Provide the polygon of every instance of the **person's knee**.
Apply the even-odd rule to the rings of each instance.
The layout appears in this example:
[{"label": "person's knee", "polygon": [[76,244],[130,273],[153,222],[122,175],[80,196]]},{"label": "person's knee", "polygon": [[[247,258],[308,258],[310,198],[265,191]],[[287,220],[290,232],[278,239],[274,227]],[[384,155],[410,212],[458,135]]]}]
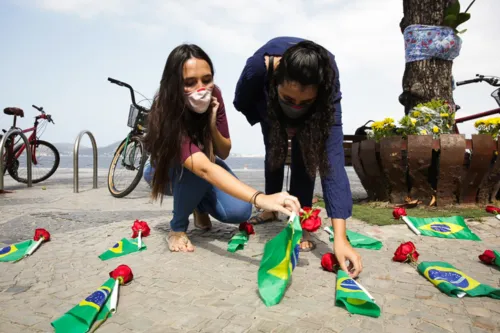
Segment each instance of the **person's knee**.
[{"label": "person's knee", "polygon": [[241,223],[249,220],[251,216],[252,210],[252,204],[245,202],[237,202],[230,204],[230,207],[224,207],[224,213],[222,217],[224,223]]}]

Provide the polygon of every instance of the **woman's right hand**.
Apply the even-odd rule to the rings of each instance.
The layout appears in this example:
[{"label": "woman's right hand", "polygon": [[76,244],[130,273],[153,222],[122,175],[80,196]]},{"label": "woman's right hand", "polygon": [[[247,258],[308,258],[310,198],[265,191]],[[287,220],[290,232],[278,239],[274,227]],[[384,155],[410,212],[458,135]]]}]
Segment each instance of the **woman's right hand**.
[{"label": "woman's right hand", "polygon": [[276,211],[280,212],[289,216],[293,213],[299,214],[301,208],[300,203],[296,197],[292,196],[286,192],[275,193],[277,194],[268,195],[262,194],[257,196],[255,204],[259,207],[265,210],[270,211]]}]

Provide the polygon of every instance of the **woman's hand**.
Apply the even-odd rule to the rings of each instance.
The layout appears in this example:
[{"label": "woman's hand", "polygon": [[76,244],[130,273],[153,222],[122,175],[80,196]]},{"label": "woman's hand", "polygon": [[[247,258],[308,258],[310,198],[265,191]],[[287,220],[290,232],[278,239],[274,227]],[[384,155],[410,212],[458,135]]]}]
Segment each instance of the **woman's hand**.
[{"label": "woman's hand", "polygon": [[[334,252],[339,262],[341,269],[349,274],[351,278],[357,277],[361,272],[363,270],[361,257],[358,252],[353,249],[349,242],[346,238],[339,237],[338,238],[336,234],[334,241]],[[349,260],[349,267],[346,266],[346,260]]]},{"label": "woman's hand", "polygon": [[214,96],[212,96],[212,100],[210,106],[212,108],[211,119],[211,125],[216,127],[217,113],[219,107],[219,103],[216,97]]},{"label": "woman's hand", "polygon": [[291,195],[286,192],[276,193],[277,194],[267,195],[261,194],[256,197],[256,206],[268,211],[276,211],[280,212],[289,216],[293,213],[299,214],[300,208],[300,204],[297,198]]}]

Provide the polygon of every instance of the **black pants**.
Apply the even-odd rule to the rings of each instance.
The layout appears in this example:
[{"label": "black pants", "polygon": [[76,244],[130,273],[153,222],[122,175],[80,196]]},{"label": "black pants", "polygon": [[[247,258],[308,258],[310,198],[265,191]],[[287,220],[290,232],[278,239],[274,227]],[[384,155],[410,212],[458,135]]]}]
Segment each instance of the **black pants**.
[{"label": "black pants", "polygon": [[[315,178],[311,179],[306,170],[297,138],[293,137],[292,142],[291,159],[290,194],[297,197],[302,207],[306,206],[311,207],[314,193],[315,182]],[[272,194],[281,192],[283,188],[285,165],[284,165],[275,170],[271,170],[269,152],[270,148],[269,137],[269,125],[261,121],[261,127],[266,151],[265,158],[265,190],[266,194]]]}]

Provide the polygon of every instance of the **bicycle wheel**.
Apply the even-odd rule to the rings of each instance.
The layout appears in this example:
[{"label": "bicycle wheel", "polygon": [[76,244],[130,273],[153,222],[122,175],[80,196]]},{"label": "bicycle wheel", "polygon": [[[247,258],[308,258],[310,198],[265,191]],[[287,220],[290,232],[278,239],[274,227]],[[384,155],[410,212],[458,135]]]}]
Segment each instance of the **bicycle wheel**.
[{"label": "bicycle wheel", "polygon": [[[130,137],[127,143],[127,138],[123,140],[115,152],[112,162],[111,162],[108,174],[108,189],[112,196],[116,198],[123,198],[132,192],[141,180],[145,163],[147,159],[147,155],[144,152],[144,146],[139,137]],[[123,167],[123,172],[121,172],[120,167]]]},{"label": "bicycle wheel", "polygon": [[[38,183],[47,179],[53,175],[59,166],[60,160],[60,156],[58,150],[51,143],[41,140],[30,141],[30,149],[35,152],[35,158],[32,157],[32,183]],[[27,183],[27,172],[26,157],[22,155],[26,154],[26,149],[17,160],[16,158],[7,170],[13,179],[21,183]],[[22,146],[16,148],[15,153],[17,153]]]}]

